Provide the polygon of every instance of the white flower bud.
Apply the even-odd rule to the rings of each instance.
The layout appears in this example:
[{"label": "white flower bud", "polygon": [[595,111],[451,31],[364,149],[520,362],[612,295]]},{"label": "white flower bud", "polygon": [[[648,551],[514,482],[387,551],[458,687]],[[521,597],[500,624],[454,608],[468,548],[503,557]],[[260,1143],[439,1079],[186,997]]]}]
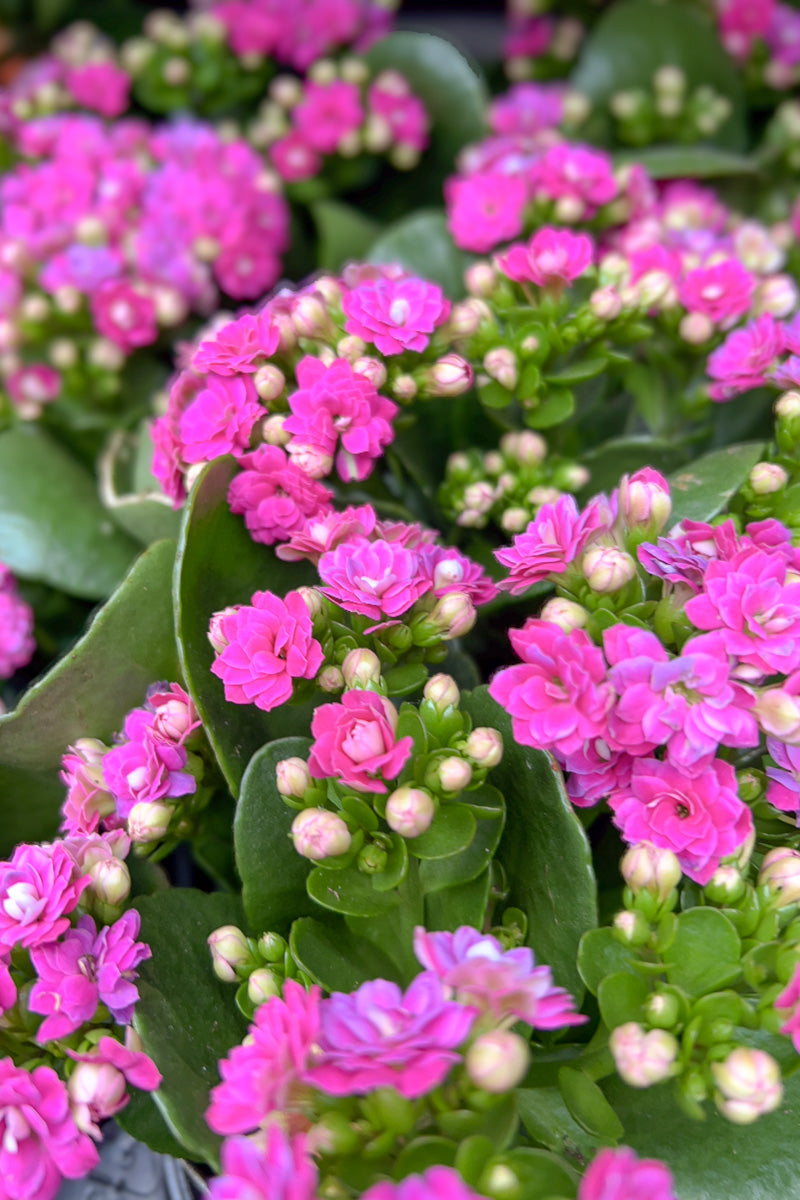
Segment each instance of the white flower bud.
[{"label": "white flower bud", "polygon": [[498,1029],[479,1035],[467,1051],[464,1059],[468,1076],[475,1085],[485,1091],[495,1094],[509,1092],[517,1086],[525,1076],[530,1060],[530,1052],[528,1044],[520,1035],[507,1030]]},{"label": "white flower bud", "polygon": [[735,1124],[750,1124],[759,1117],[774,1110],[780,1105],[783,1095],[780,1067],[776,1061],[766,1052],[748,1047],[737,1047],[723,1063],[711,1063],[711,1070],[718,1088],[715,1094],[715,1101],[721,1113]]}]

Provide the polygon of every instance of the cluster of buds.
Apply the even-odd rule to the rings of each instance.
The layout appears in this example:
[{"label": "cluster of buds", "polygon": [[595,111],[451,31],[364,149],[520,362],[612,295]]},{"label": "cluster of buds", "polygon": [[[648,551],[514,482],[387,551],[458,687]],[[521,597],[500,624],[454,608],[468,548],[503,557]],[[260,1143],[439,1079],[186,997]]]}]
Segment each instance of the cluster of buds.
[{"label": "cluster of buds", "polygon": [[692,89],[683,71],[675,65],[663,65],[655,72],[650,89],[643,87],[616,92],[609,98],[609,109],[614,122],[614,132],[617,140],[630,146],[644,146],[658,142],[692,143],[713,138],[732,112],[730,100],[705,83]]},{"label": "cluster of buds", "polygon": [[236,1003],[243,1015],[250,1019],[259,1006],[275,996],[281,996],[285,979],[293,979],[308,987],[311,981],[298,967],[286,940],[275,932],[265,932],[258,938],[247,937],[238,926],[228,925],[215,929],[207,938],[214,972],[222,982],[237,984]]},{"label": "cluster of buds", "polygon": [[559,79],[567,74],[579,51],[586,34],[586,27],[576,14],[552,12],[542,16],[543,6],[530,0],[515,0],[507,6],[508,26],[503,47],[504,66],[507,77],[513,81]]}]

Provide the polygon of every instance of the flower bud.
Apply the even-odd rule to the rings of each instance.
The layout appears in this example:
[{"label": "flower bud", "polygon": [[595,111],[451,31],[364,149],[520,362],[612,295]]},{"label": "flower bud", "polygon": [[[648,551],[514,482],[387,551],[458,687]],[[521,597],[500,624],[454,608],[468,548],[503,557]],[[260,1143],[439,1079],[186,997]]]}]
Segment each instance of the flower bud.
[{"label": "flower bud", "polygon": [[321,670],[318,675],[316,681],[321,690],[327,693],[334,693],[341,692],[344,687],[344,679],[342,671],[338,666],[332,665],[328,665]]},{"label": "flower bud", "polygon": [[497,272],[489,262],[478,262],[466,269],[464,276],[466,289],[471,296],[486,297],[491,296],[497,287],[498,277]]},{"label": "flower bud", "polygon": [[75,1066],[67,1082],[67,1089],[76,1124],[84,1133],[96,1132],[96,1123],[109,1117],[120,1111],[127,1099],[127,1084],[124,1074],[118,1068],[107,1062],[80,1061]]},{"label": "flower bud", "polygon": [[226,617],[236,612],[242,605],[233,605],[212,614],[209,624],[209,628],[207,636],[210,643],[216,654],[221,654],[229,643],[223,631],[223,624]]},{"label": "flower bud", "polygon": [[284,373],[274,364],[269,363],[258,368],[253,377],[253,383],[260,398],[266,402],[274,401],[283,394],[286,386],[286,379]]},{"label": "flower bud", "polygon": [[433,769],[426,774],[426,783],[430,775],[430,786],[440,788],[447,793],[456,793],[461,791],[471,783],[473,771],[469,763],[463,758],[453,755],[440,760]]},{"label": "flower bud", "polygon": [[488,481],[480,481],[469,485],[465,490],[463,500],[466,507],[481,513],[487,513],[496,499],[495,490]]},{"label": "flower bud", "polygon": [[744,896],[746,889],[745,883],[740,873],[734,865],[719,866],[704,888],[704,894],[713,904],[728,905],[734,904]]},{"label": "flower bud", "polygon": [[471,731],[463,748],[463,753],[479,768],[493,768],[501,762],[503,757],[503,739],[499,731],[490,727],[476,727]]},{"label": "flower bud", "polygon": [[450,675],[439,673],[429,678],[423,690],[423,698],[435,706],[438,712],[443,713],[450,707],[457,707],[460,700],[460,691],[455,681]]},{"label": "flower bud", "polygon": [[306,338],[324,338],[331,332],[331,324],[326,308],[320,297],[311,293],[307,293],[296,298],[292,306],[292,321],[298,336]]},{"label": "flower bud", "polygon": [[800,745],[800,698],[782,688],[771,688],[763,690],[758,696],[752,712],[764,732],[790,745]]},{"label": "flower bud", "polygon": [[279,794],[284,797],[291,799],[302,799],[307,791],[313,784],[306,761],[299,757],[292,757],[279,761],[276,765],[276,783]]},{"label": "flower bud", "polygon": [[371,650],[364,648],[360,648],[351,651],[347,654],[342,664],[342,673],[345,686],[350,689],[361,688],[367,688],[371,685],[379,685],[381,680],[381,662],[377,655]]},{"label": "flower bud", "polygon": [[455,591],[448,593],[439,599],[431,613],[429,618],[432,624],[438,629],[443,640],[450,640],[464,636],[473,628],[477,615],[473,603],[466,594]]},{"label": "flower bud", "polygon": [[750,487],[758,495],[766,495],[778,492],[785,487],[789,479],[788,472],[777,463],[765,462],[759,462],[752,468],[749,478]]},{"label": "flower bud", "polygon": [[479,1035],[467,1051],[464,1059],[468,1076],[475,1085],[485,1091],[495,1094],[509,1092],[517,1086],[525,1076],[530,1060],[529,1044],[519,1035],[508,1030],[498,1029]]},{"label": "flower bud", "polygon": [[628,584],[636,576],[636,563],[630,554],[616,547],[596,546],[586,551],[583,557],[582,566],[586,580],[592,590],[602,594],[614,593]]},{"label": "flower bud", "polygon": [[527,509],[519,506],[515,506],[505,510],[501,515],[500,524],[505,533],[514,534],[521,532],[526,528],[530,521],[530,514]]},{"label": "flower bud", "polygon": [[414,399],[418,392],[418,384],[412,375],[406,373],[396,376],[391,386],[392,395],[402,403],[408,403]]},{"label": "flower bud", "polygon": [[298,813],[292,824],[291,834],[296,852],[313,861],[322,861],[327,858],[342,855],[351,847],[351,834],[343,819],[329,810],[318,808],[307,808]]},{"label": "flower bud", "polygon": [[260,1005],[277,996],[281,996],[281,987],[270,969],[266,967],[261,967],[252,972],[247,981],[247,991],[248,999],[256,1006]]},{"label": "flower bud", "polygon": [[638,911],[623,910],[616,913],[613,919],[612,930],[616,938],[625,945],[634,946],[642,946],[650,939],[651,931],[649,924],[642,913]]},{"label": "flower bud", "polygon": [[519,465],[532,466],[541,462],[547,457],[547,444],[542,436],[530,430],[514,431],[504,434],[500,441],[500,447],[504,454],[516,460]]},{"label": "flower bud", "polygon": [[483,366],[487,374],[510,391],[516,386],[518,379],[518,364],[516,356],[510,348],[501,345],[489,351],[484,357]]},{"label": "flower bud", "polygon": [[386,382],[387,376],[387,370],[385,364],[379,360],[368,356],[364,356],[357,359],[353,364],[354,371],[359,374],[370,380],[377,389],[381,389]]},{"label": "flower bud", "polygon": [[391,830],[406,838],[414,838],[420,836],[429,828],[435,813],[435,808],[433,800],[429,793],[423,789],[404,786],[391,793],[386,802],[385,818]]},{"label": "flower bud", "polygon": [[714,324],[706,314],[698,312],[693,312],[685,315],[679,323],[679,333],[681,338],[690,345],[701,345],[708,341],[714,334]]},{"label": "flower bud", "polygon": [[650,1086],[671,1076],[674,1072],[679,1047],[675,1038],[665,1030],[655,1029],[648,1032],[637,1022],[627,1022],[612,1031],[609,1041],[609,1046],[613,1055],[617,1072],[624,1081],[632,1086],[642,1088]]},{"label": "flower bud", "polygon": [[447,332],[454,338],[460,338],[469,337],[475,334],[479,328],[484,317],[483,303],[472,299],[468,299],[454,305],[447,322]]},{"label": "flower bud", "polygon": [[776,416],[784,420],[791,420],[800,416],[800,392],[796,391],[787,391],[780,396],[775,402],[773,409]]},{"label": "flower bud", "polygon": [[714,1098],[720,1112],[732,1122],[738,1124],[748,1124],[779,1106],[783,1097],[780,1066],[767,1052],[748,1047],[736,1047],[723,1063],[711,1063],[711,1070],[718,1089]]},{"label": "flower bud", "polygon": [[114,907],[121,905],[129,896],[131,888],[131,879],[127,865],[119,859],[112,857],[95,862],[89,869],[89,874],[92,881],[91,888],[98,899],[107,904]]},{"label": "flower bud", "polygon": [[761,281],[757,287],[753,299],[753,313],[757,316],[765,313],[769,313],[778,318],[787,317],[796,309],[798,302],[798,290],[794,280],[787,274],[776,274]]},{"label": "flower bud", "polygon": [[654,896],[662,903],[666,901],[683,876],[678,858],[672,851],[657,847],[646,840],[630,847],[621,860],[621,871],[627,885],[635,895],[644,890]]},{"label": "flower bud", "polygon": [[777,898],[782,907],[800,901],[800,853],[788,847],[778,847],[768,852],[764,857],[758,879],[758,884],[769,889],[770,893]]},{"label": "flower bud", "polygon": [[375,843],[363,846],[357,857],[356,864],[358,871],[368,875],[381,874],[385,869],[388,859],[387,851],[381,846]]},{"label": "flower bud", "polygon": [[623,306],[622,299],[616,288],[611,283],[593,291],[589,299],[589,304],[592,314],[599,319],[610,321],[616,319],[621,313]]},{"label": "flower bud", "polygon": [[213,969],[218,978],[225,982],[235,982],[238,977],[236,968],[245,966],[253,962],[253,956],[246,937],[238,927],[229,924],[215,930],[206,938],[211,953]]},{"label": "flower bud", "polygon": [[618,498],[620,517],[628,529],[641,529],[646,531],[649,536],[654,537],[663,530],[669,519],[672,509],[672,504],[667,481],[657,472],[648,467],[630,476],[624,475],[619,484]]},{"label": "flower bud", "polygon": [[448,353],[437,360],[425,373],[425,388],[434,397],[451,397],[460,395],[469,390],[474,381],[474,373],[469,361],[455,353]]},{"label": "flower bud", "polygon": [[292,463],[314,479],[324,478],[331,472],[333,465],[333,457],[313,445],[291,441],[289,452]]},{"label": "flower bud", "polygon": [[144,844],[163,838],[167,833],[174,811],[173,806],[156,802],[143,801],[134,805],[128,814],[127,823],[127,830],[132,842]]},{"label": "flower bud", "polygon": [[673,994],[666,992],[658,992],[651,995],[645,1003],[645,1013],[648,1023],[656,1028],[671,1029],[676,1025],[680,1016],[680,1005],[677,999]]},{"label": "flower bud", "polygon": [[584,627],[589,617],[589,612],[582,606],[565,598],[553,597],[543,607],[541,613],[541,619],[556,624],[566,633]]},{"label": "flower bud", "polygon": [[284,428],[287,414],[272,414],[264,419],[261,424],[261,437],[266,444],[283,447],[287,445],[293,436]]}]

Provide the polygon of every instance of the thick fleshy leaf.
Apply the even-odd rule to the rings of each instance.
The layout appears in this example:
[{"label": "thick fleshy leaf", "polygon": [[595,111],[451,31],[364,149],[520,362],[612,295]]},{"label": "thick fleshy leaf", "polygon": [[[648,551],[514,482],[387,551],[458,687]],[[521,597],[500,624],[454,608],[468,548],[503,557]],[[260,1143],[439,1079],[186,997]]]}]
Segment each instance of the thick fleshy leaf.
[{"label": "thick fleshy leaf", "polygon": [[763,456],[764,446],[759,441],[725,447],[712,451],[670,476],[669,480],[673,504],[673,508],[670,520],[673,524],[685,519],[700,521],[709,521],[723,510],[733,494],[742,486],[756,462]]},{"label": "thick fleshy leaf", "polygon": [[[464,849],[445,858],[431,859],[421,862],[419,872],[421,885],[426,895],[464,884],[478,877],[488,866],[497,849],[505,825],[505,807],[500,794],[493,789],[488,789],[487,800],[495,793],[498,803],[487,808],[476,822],[474,836]],[[471,811],[478,816],[477,807]]]},{"label": "thick fleshy leaf", "polygon": [[204,1119],[210,1088],[219,1082],[218,1061],[242,1039],[247,1029],[233,1002],[232,989],[214,976],[206,937],[221,925],[241,923],[242,915],[238,899],[222,893],[205,894],[193,889],[175,889],[137,900],[142,920],[141,939],[151,947],[153,957],[140,966],[139,999],[134,1022],[146,1052],[153,1058],[164,1079],[155,1098],[170,1130],[186,1149],[188,1157],[217,1166],[219,1139],[210,1131]]},{"label": "thick fleshy leaf", "polygon": [[464,805],[454,803],[441,806],[428,830],[419,836],[409,840],[408,847],[411,854],[420,859],[427,860],[445,859],[463,850],[471,843],[476,831],[476,821],[471,811]]},{"label": "thick fleshy leaf", "polygon": [[377,945],[355,935],[340,921],[327,926],[312,918],[300,918],[293,923],[290,940],[292,953],[299,966],[315,981],[328,991],[352,992],[368,979],[383,978],[402,983],[402,978],[393,961]]},{"label": "thick fleshy leaf", "polygon": [[528,917],[528,940],[539,961],[551,965],[556,982],[570,990],[579,1001],[584,989],[576,964],[578,945],[582,935],[597,924],[596,889],[589,844],[565,792],[560,772],[549,754],[516,744],[508,714],[491,699],[485,686],[463,697],[462,708],[470,714],[475,725],[496,727],[502,733],[505,747],[502,764],[491,772],[490,780],[504,795],[507,809],[506,828],[496,856],[506,871],[509,883],[508,903],[522,909]]},{"label": "thick fleshy leaf", "polygon": [[228,485],[239,469],[231,458],[211,462],[195,485],[185,510],[175,569],[174,587],[179,654],[186,683],[197,705],[214,752],[230,789],[236,796],[246,766],[253,754],[268,741],[307,728],[309,710],[287,705],[267,715],[254,706],[231,704],[225,700],[223,683],[210,670],[215,656],[207,638],[210,616],[230,605],[248,603],[256,591],[269,590],[279,594],[315,580],[314,572],[304,564],[282,563],[268,547],[252,542],[241,518],[230,513],[227,502]]},{"label": "thick fleshy leaf", "polygon": [[395,909],[400,904],[397,891],[381,891],[373,886],[372,877],[359,871],[354,863],[341,870],[328,869],[322,866],[313,869],[307,879],[308,895],[322,907],[341,914],[356,917],[377,917]]},{"label": "thick fleshy leaf", "polygon": [[449,232],[444,214],[437,209],[422,209],[404,217],[384,230],[371,245],[367,257],[372,263],[399,263],[409,271],[429,281],[439,284],[450,298],[457,299],[464,295],[464,272],[470,261],[467,255],[456,246]]},{"label": "thick fleshy leaf", "polygon": [[592,476],[580,495],[588,498],[602,491],[608,492],[618,485],[621,475],[649,466],[663,472],[673,470],[683,458],[680,447],[666,439],[642,436],[615,439],[588,450],[581,458],[581,463],[589,469]]},{"label": "thick fleshy leaf", "polygon": [[39,428],[13,429],[0,434],[0,560],[22,578],[43,582],[72,595],[93,600],[106,598],[123,577],[137,553],[138,544],[112,524],[99,499],[91,473]]},{"label": "thick fleshy leaf", "polygon": [[151,1094],[130,1088],[130,1103],[114,1118],[117,1124],[138,1141],[143,1143],[158,1154],[166,1154],[173,1157],[184,1158],[186,1150],[170,1131],[156,1102]]},{"label": "thick fleshy leaf", "polygon": [[605,1141],[615,1142],[624,1134],[623,1126],[599,1086],[584,1073],[571,1067],[562,1067],[559,1073],[559,1086],[566,1105],[571,1115],[586,1132]]},{"label": "thick fleshy leaf", "polygon": [[336,200],[321,200],[311,205],[311,214],[315,224],[319,241],[318,266],[324,270],[338,273],[347,262],[362,259],[379,234],[381,226],[359,209]]},{"label": "thick fleshy leaf", "polygon": [[611,928],[603,927],[587,931],[581,939],[578,954],[578,969],[585,984],[589,991],[596,995],[601,982],[606,976],[626,969],[636,975],[635,961],[629,949],[616,938]]},{"label": "thick fleshy leaf", "polygon": [[426,894],[425,899],[425,927],[429,930],[443,930],[454,931],[464,924],[482,929],[487,912],[491,885],[490,872],[487,868],[474,879]]},{"label": "thick fleshy leaf", "polygon": [[691,996],[697,996],[721,988],[734,981],[740,973],[741,941],[732,923],[724,914],[713,908],[696,907],[678,914],[676,937],[665,954],[670,964],[667,973],[670,984],[681,988]]},{"label": "thick fleshy leaf", "polygon": [[285,738],[263,747],[252,759],[243,778],[234,821],[234,842],[237,868],[242,881],[243,904],[252,932],[257,936],[266,931],[285,932],[295,917],[319,912],[307,894],[305,885],[312,864],[294,850],[290,835],[291,825],[296,813],[285,804],[277,789],[275,768],[278,762],[289,757],[307,757],[311,740],[304,738]]},{"label": "thick fleshy leaf", "polygon": [[102,501],[115,523],[133,538],[146,545],[166,537],[177,538],[181,520],[179,512],[173,509],[171,501],[161,491],[149,468],[152,457],[152,445],[147,422],[136,432],[116,431],[112,436],[98,464],[100,496]]},{"label": "thick fleshy leaf", "polygon": [[2,831],[0,852],[7,853],[17,842],[42,840],[55,834],[65,790],[59,780],[61,758],[70,743],[83,735],[108,740],[120,729],[127,711],[143,703],[148,685],[156,681],[177,679],[178,669],[169,589],[176,544],[165,540],[146,550],[70,652],[28,690],[15,711],[0,719],[0,790],[2,794]]},{"label": "thick fleshy leaf", "polygon": [[626,970],[609,974],[600,982],[597,993],[601,1014],[607,1027],[612,1029],[631,1021],[642,1022],[644,1018],[644,1005],[650,991],[646,979]]},{"label": "thick fleshy leaf", "polygon": [[647,146],[616,154],[614,161],[620,165],[631,163],[641,164],[654,179],[683,179],[687,178],[704,179],[733,177],[758,174],[759,165],[753,158],[708,145],[684,146],[676,145]]},{"label": "thick fleshy leaf", "polygon": [[602,1139],[590,1134],[576,1121],[567,1108],[559,1087],[544,1087],[535,1089],[523,1088],[517,1090],[517,1105],[521,1120],[527,1132],[534,1141],[562,1154],[572,1163],[582,1169],[603,1144]]}]

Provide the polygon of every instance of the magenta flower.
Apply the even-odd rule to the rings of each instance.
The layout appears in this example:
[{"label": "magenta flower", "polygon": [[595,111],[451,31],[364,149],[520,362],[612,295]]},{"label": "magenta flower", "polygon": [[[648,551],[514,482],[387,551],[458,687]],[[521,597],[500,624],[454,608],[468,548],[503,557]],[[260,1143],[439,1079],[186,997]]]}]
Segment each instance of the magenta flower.
[{"label": "magenta flower", "polygon": [[563,287],[584,273],[593,262],[593,247],[591,239],[586,234],[574,234],[567,230],[546,227],[538,230],[526,245],[516,244],[495,260],[503,273],[515,282],[522,283],[532,282],[540,287]]},{"label": "magenta flower", "polygon": [[346,317],[345,326],[346,331],[376,346],[381,354],[389,356],[409,351],[421,352],[426,349],[434,329],[445,321],[450,311],[450,304],[439,287],[416,277],[396,279],[381,278],[363,283],[342,295],[342,307]]},{"label": "magenta flower", "polygon": [[371,542],[359,541],[342,543],[333,550],[322,554],[318,564],[319,574],[325,586],[319,588],[323,593],[346,610],[380,621],[385,617],[399,617],[406,613],[422,595],[431,590],[432,582],[421,570],[418,555],[400,544],[379,539]]},{"label": "magenta flower", "polygon": [[365,1094],[381,1087],[392,1087],[409,1099],[417,1098],[437,1087],[461,1056],[455,1050],[467,1037],[477,1015],[477,1010],[446,999],[441,983],[432,972],[424,972],[415,978],[404,994],[397,985],[380,979],[367,982],[352,994],[334,993],[321,1003],[319,1044],[322,1055],[306,1074],[307,1082],[335,1096]]},{"label": "magenta flower", "polygon": [[343,542],[364,540],[375,530],[377,517],[374,509],[370,505],[349,506],[341,511],[330,508],[306,519],[302,527],[294,532],[288,541],[278,546],[275,553],[283,561],[299,561],[305,558],[316,565],[323,553],[334,549]]},{"label": "magenta flower", "polygon": [[493,581],[478,564],[455,548],[435,545],[422,545],[417,552],[421,572],[430,578],[434,595],[439,597],[455,591],[466,594],[476,607],[487,603],[498,595],[499,590]]},{"label": "magenta flower", "polygon": [[774,1006],[785,1023],[780,1028],[781,1033],[791,1038],[796,1051],[800,1055],[800,962],[795,967],[792,977],[786,987],[775,999]]},{"label": "magenta flower", "polygon": [[133,1029],[129,1027],[126,1031],[126,1043],[121,1043],[113,1036],[102,1036],[92,1053],[78,1053],[67,1048],[67,1053],[75,1062],[86,1062],[99,1065],[107,1064],[119,1071],[127,1081],[140,1090],[155,1091],[160,1085],[162,1077],[154,1062],[140,1049],[141,1043]]},{"label": "magenta flower", "polygon": [[703,593],[690,599],[685,606],[686,616],[695,627],[704,630],[719,630],[726,651],[761,674],[788,673],[800,666],[800,582],[793,582],[786,556],[779,552],[771,552],[747,545],[727,561],[715,560],[709,563],[705,575]]},{"label": "magenta flower", "polygon": [[305,356],[297,365],[295,371],[299,387],[289,398],[290,416],[284,423],[284,429],[293,435],[288,451],[293,458],[299,449],[308,447],[327,457],[336,456],[336,467],[345,482],[362,481],[371,473],[375,461],[395,436],[391,422],[398,411],[398,406],[379,394],[371,381],[354,370],[346,359],[336,359],[328,367],[315,357]]},{"label": "magenta flower", "polygon": [[579,750],[567,755],[556,754],[565,774],[566,790],[573,804],[579,807],[591,807],[617,790],[628,790],[634,758],[626,753],[611,750],[603,738],[588,742]]},{"label": "magenta flower", "polygon": [[328,83],[305,82],[303,86],[303,99],[292,111],[293,122],[307,144],[313,149],[323,154],[333,154],[341,141],[360,128],[364,118],[358,85],[339,80]]},{"label": "magenta flower", "polygon": [[137,803],[179,798],[196,792],[197,782],[193,775],[186,771],[187,755],[185,748],[158,734],[155,728],[155,714],[143,709],[135,709],[127,716],[124,727],[124,736],[127,740],[110,750],[102,759],[102,774],[105,786],[115,800],[116,814],[125,820]]},{"label": "magenta flower", "polygon": [[586,1018],[574,1012],[574,1000],[565,990],[554,985],[549,965],[535,966],[533,952],[527,946],[505,951],[498,940],[469,926],[463,926],[454,932],[427,932],[422,926],[414,930],[414,952],[419,962],[436,976],[463,1003],[472,1005],[482,1013],[489,1014],[499,1025],[512,1016],[524,1021],[535,1028],[554,1029],[583,1023]]},{"label": "magenta flower", "polygon": [[272,1124],[267,1131],[265,1148],[261,1148],[248,1138],[238,1137],[227,1139],[221,1150],[222,1175],[210,1181],[209,1192],[210,1200],[313,1200],[317,1195],[318,1172],[306,1148],[305,1135],[297,1134],[290,1139],[279,1124]]},{"label": "magenta flower", "polygon": [[662,1162],[652,1159],[639,1159],[631,1148],[623,1146],[618,1148],[608,1148],[601,1151],[588,1167],[580,1183],[577,1200],[654,1200],[677,1200],[673,1187],[673,1179],[670,1171]]},{"label": "magenta flower", "polygon": [[155,308],[153,300],[126,281],[109,280],[98,287],[91,297],[91,311],[97,330],[127,353],[142,346],[150,344],[157,339]]},{"label": "magenta flower", "polygon": [[486,253],[498,244],[519,236],[523,228],[523,213],[527,198],[526,184],[520,176],[489,170],[463,178],[450,178],[445,185],[449,228],[455,242],[460,248],[481,254]]},{"label": "magenta flower", "polygon": [[112,925],[102,928],[98,934],[94,920],[87,915],[80,918],[76,927],[68,932],[63,940],[32,948],[31,959],[38,978],[30,993],[29,1006],[31,1010],[46,1016],[36,1035],[40,1043],[67,1036],[93,1017],[100,1003],[105,1004],[117,1024],[130,1024],[138,994],[134,981],[138,964],[151,955],[149,947],[135,940],[140,928],[139,913],[131,909]]},{"label": "magenta flower", "polygon": [[582,201],[585,208],[584,216],[591,217],[597,208],[613,200],[618,192],[618,186],[614,177],[612,161],[608,155],[589,147],[575,143],[561,142],[549,148],[536,165],[533,171],[535,191],[555,201],[566,196]]},{"label": "magenta flower", "polygon": [[179,423],[183,460],[188,463],[205,462],[230,453],[246,451],[249,447],[253,426],[265,414],[251,379],[246,376],[225,376],[209,374],[204,385],[182,414]]},{"label": "magenta flower", "polygon": [[283,998],[273,997],[257,1009],[245,1044],[235,1047],[219,1065],[222,1082],[212,1089],[210,1106],[206,1114],[207,1123],[214,1132],[225,1135],[250,1132],[268,1124],[273,1113],[288,1114],[299,1090],[306,1081],[319,1036],[319,1010],[320,988],[314,987],[307,991],[292,979],[284,983]]},{"label": "magenta flower", "polygon": [[181,746],[202,723],[194,702],[184,688],[176,682],[166,683],[159,682],[150,686],[147,692],[146,701],[147,709],[155,714],[152,725],[153,733],[157,737]]},{"label": "magenta flower", "polygon": [[687,272],[679,288],[679,299],[689,312],[702,313],[716,324],[729,325],[745,314],[750,309],[755,289],[755,277],[736,259],[728,259],[709,266],[701,266]]},{"label": "magenta flower", "polygon": [[777,765],[767,767],[766,771],[769,781],[766,793],[767,800],[781,811],[796,813],[800,812],[800,746],[788,745],[777,739],[769,737],[766,744],[767,751]]},{"label": "magenta flower", "polygon": [[725,341],[710,355],[707,366],[708,375],[716,382],[709,387],[709,394],[714,401],[726,401],[741,393],[761,386],[767,382],[768,372],[784,348],[784,333],[780,324],[769,314],[763,314],[744,327],[729,334]]},{"label": "magenta flower", "polygon": [[577,629],[566,634],[555,624],[532,617],[521,630],[512,630],[508,637],[524,664],[504,668],[495,675],[489,686],[490,696],[510,714],[515,738],[521,744],[555,751],[561,756],[579,751],[586,741],[604,736],[609,712],[614,698],[613,690],[606,677],[607,669],[603,655],[583,630]]},{"label": "magenta flower", "polygon": [[27,947],[38,946],[58,938],[70,925],[68,914],[74,910],[82,893],[89,883],[89,876],[79,876],[71,855],[61,842],[46,845],[21,845],[17,847],[11,860],[0,864],[0,950],[10,950],[17,944]]},{"label": "magenta flower", "polygon": [[55,400],[61,391],[62,383],[61,374],[49,365],[28,363],[13,371],[4,379],[4,385],[11,399],[24,415],[28,416],[32,412],[38,415],[42,406]]},{"label": "magenta flower", "polygon": [[720,859],[735,852],[746,840],[753,828],[752,812],[738,797],[735,771],[731,765],[719,759],[703,764],[701,773],[695,776],[688,774],[686,769],[650,758],[637,758],[633,764],[629,788],[611,795],[609,801],[614,814],[614,821],[628,843],[647,841],[676,853],[685,874],[701,885],[705,885],[719,865]]},{"label": "magenta flower", "polygon": [[80,105],[107,118],[115,118],[121,116],[128,108],[131,80],[127,73],[116,65],[112,60],[102,62],[86,62],[79,66],[70,68],[66,73],[65,81],[66,87],[73,99]]},{"label": "magenta flower", "polygon": [[385,697],[373,692],[358,689],[344,692],[340,703],[325,704],[316,708],[312,717],[311,730],[314,741],[309,759],[309,773],[316,779],[337,778],[349,786],[366,792],[385,793],[389,790],[383,780],[396,780],[412,752],[413,739],[409,736],[396,740],[398,714],[393,704]]},{"label": "magenta flower", "polygon": [[256,592],[250,605],[243,605],[225,613],[219,621],[219,632],[227,643],[212,665],[211,671],[223,681],[226,700],[239,704],[254,704],[265,712],[287,702],[292,696],[294,679],[313,679],[322,665],[325,656],[319,643],[312,635],[312,624],[308,609],[299,593],[289,591],[284,600],[270,592]]},{"label": "magenta flower", "polygon": [[362,1194],[361,1200],[484,1200],[484,1198],[471,1190],[455,1169],[443,1166],[432,1166],[421,1175],[409,1175],[398,1183],[386,1180],[376,1183]]},{"label": "magenta flower", "polygon": [[309,519],[324,518],[329,508],[332,493],[289,460],[285,452],[277,446],[261,445],[254,452],[242,456],[239,461],[244,470],[232,480],[228,494],[228,500],[232,513],[244,514],[245,524],[255,541],[268,545],[287,540],[291,535],[301,530]]},{"label": "magenta flower", "polygon": [[610,528],[612,516],[605,502],[591,502],[581,513],[572,495],[561,495],[555,504],[543,504],[524,532],[516,536],[510,548],[495,551],[495,556],[501,564],[509,569],[510,575],[498,585],[516,596],[551,575],[560,575],[581,555],[595,533]]},{"label": "magenta flower", "polygon": [[19,595],[13,583],[0,592],[0,678],[5,679],[9,678],[20,668],[28,664],[36,650],[36,643],[33,635],[34,623],[34,614],[32,609]]},{"label": "magenta flower", "polygon": [[280,344],[280,330],[273,321],[268,309],[257,313],[248,313],[216,330],[211,340],[201,342],[192,360],[192,366],[196,371],[213,373],[220,376],[230,376],[255,373],[263,361],[275,354]]},{"label": "magenta flower", "polygon": [[79,1179],[99,1163],[99,1156],[91,1138],[79,1130],[72,1115],[66,1088],[53,1069],[47,1066],[38,1066],[31,1070],[16,1067],[10,1058],[0,1059],[0,1175],[3,1193],[14,1200],[54,1200],[63,1178]]}]

